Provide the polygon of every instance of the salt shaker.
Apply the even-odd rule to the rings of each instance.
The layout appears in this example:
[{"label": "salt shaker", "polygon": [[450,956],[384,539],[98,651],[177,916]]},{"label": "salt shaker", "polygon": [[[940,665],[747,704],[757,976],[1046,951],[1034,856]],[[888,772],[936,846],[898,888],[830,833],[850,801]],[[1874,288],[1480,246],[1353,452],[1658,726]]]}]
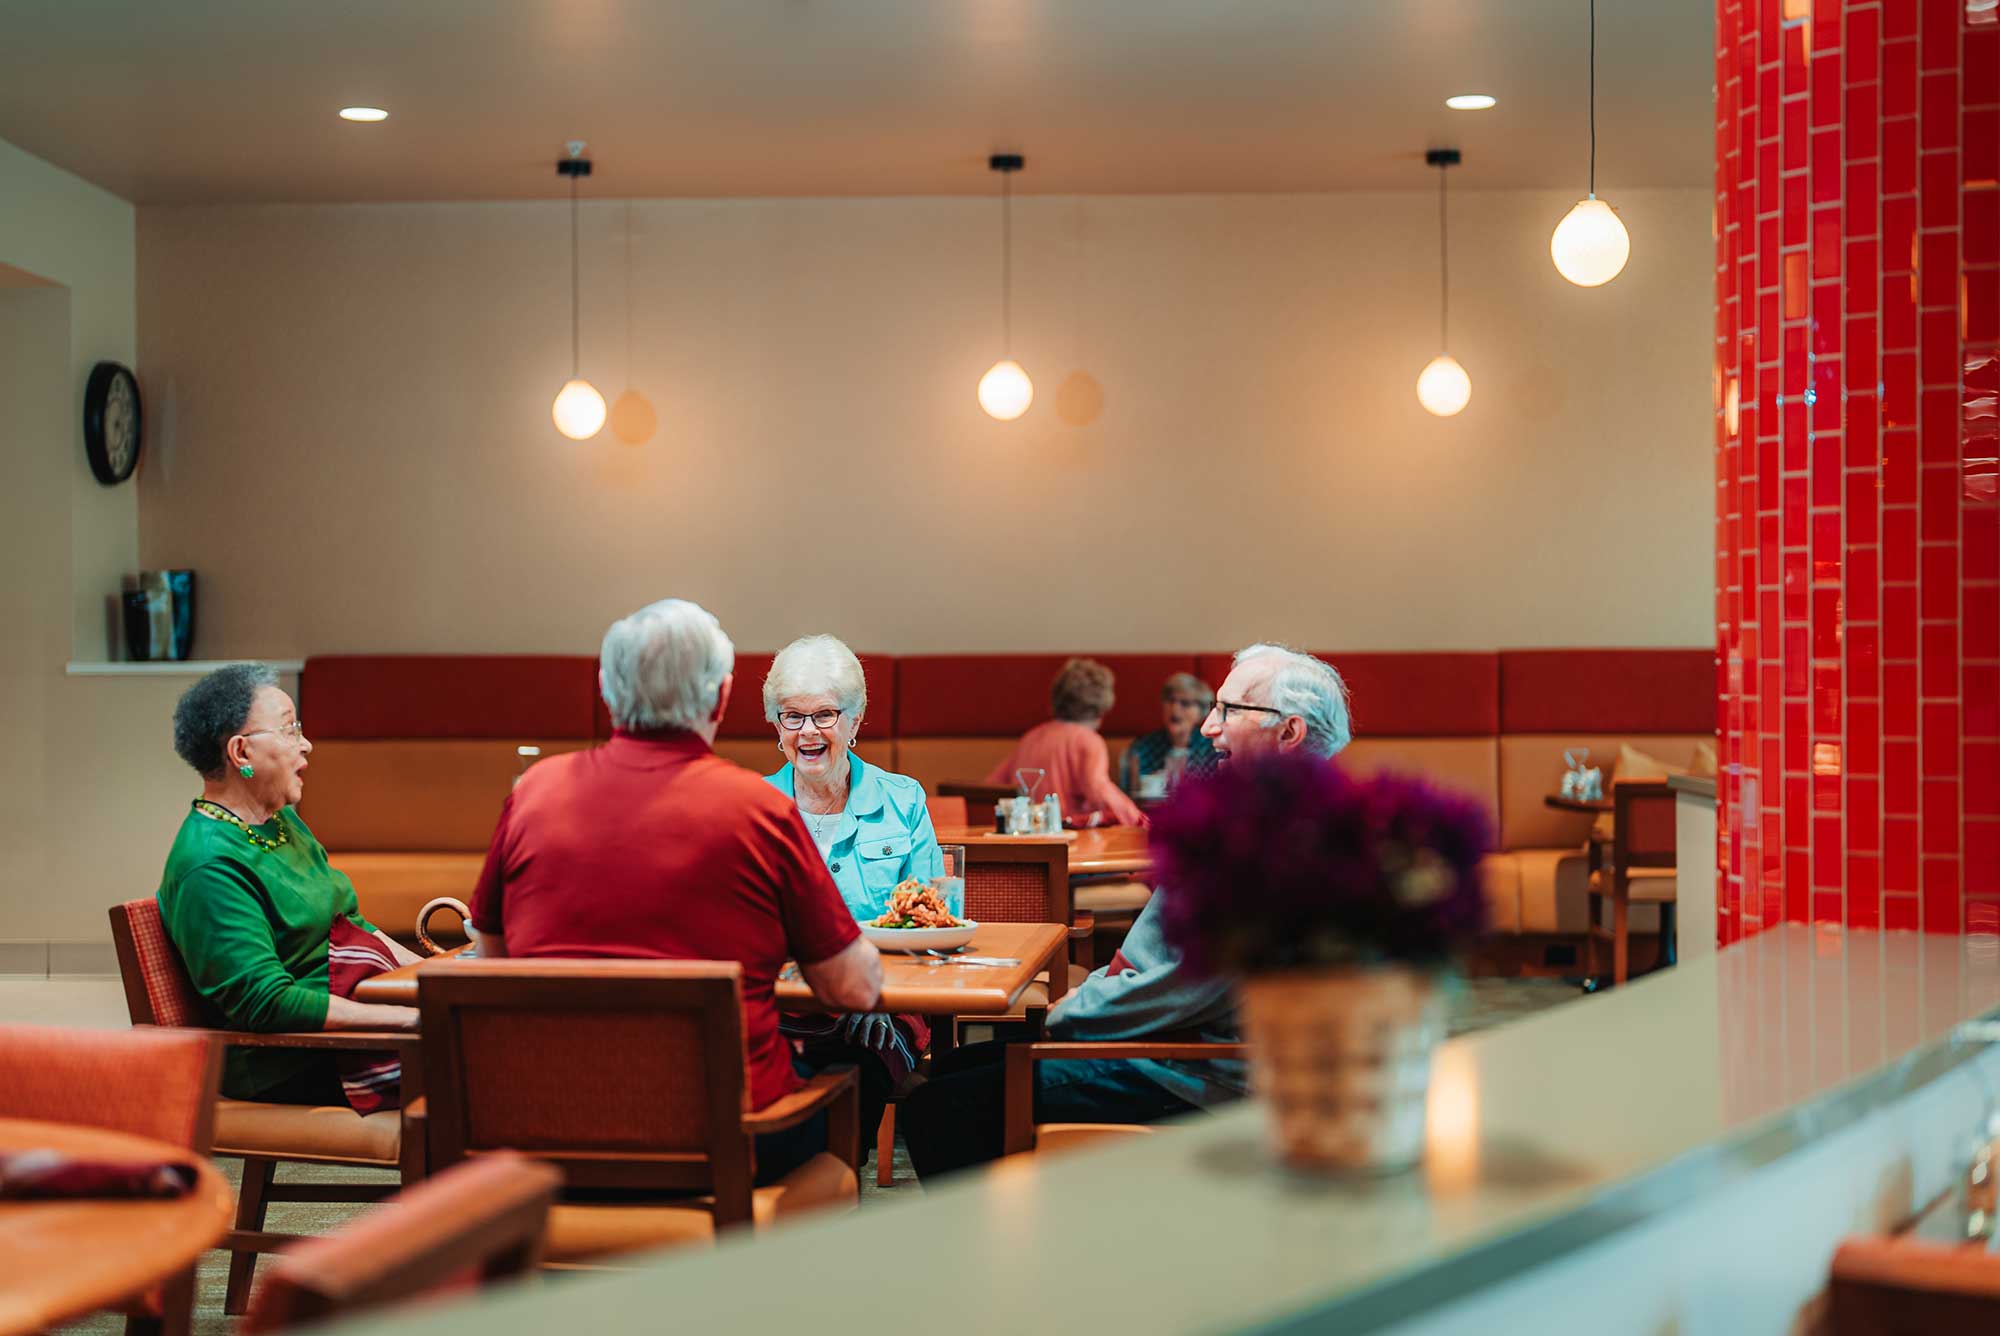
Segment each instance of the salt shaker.
[{"label": "salt shaker", "polygon": [[1060,798],[1058,793],[1052,791],[1044,798],[1042,806],[1044,811],[1047,831],[1052,834],[1060,834],[1063,829],[1063,818]]}]

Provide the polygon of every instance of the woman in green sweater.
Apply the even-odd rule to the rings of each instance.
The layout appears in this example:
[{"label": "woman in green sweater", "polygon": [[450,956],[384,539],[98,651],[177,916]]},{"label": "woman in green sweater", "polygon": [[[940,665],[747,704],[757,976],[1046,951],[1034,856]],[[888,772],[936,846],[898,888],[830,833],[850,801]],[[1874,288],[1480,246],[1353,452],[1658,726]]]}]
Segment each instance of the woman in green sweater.
[{"label": "woman in green sweater", "polygon": [[[343,917],[342,934],[373,952],[378,941],[391,963],[410,963],[417,958],[362,918],[351,881],[329,865],[327,854],[292,808],[301,798],[310,746],[290,698],[262,664],[233,664],[206,675],[181,697],[174,715],[174,749],[203,779],[203,796],[194,800],[169,852],[158,896],[165,925],[197,988],[235,1028],[256,1032],[416,1029],[416,1008],[356,1003],[329,990],[329,935]],[[222,1090],[233,1098],[338,1105],[344,1098],[334,1055],[300,1050],[235,1048],[227,1054]]]}]

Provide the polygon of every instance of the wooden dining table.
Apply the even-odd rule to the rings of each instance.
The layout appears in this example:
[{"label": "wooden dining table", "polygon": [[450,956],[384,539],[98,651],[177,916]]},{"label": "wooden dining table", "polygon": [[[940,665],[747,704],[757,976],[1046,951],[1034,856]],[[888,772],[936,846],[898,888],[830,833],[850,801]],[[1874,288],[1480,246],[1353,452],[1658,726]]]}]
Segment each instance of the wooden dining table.
[{"label": "wooden dining table", "polygon": [[[1017,961],[1007,966],[967,965],[885,950],[881,1009],[894,1013],[933,1016],[1007,1014],[1036,975],[1067,959],[1068,930],[1060,925],[1044,923],[981,923],[965,954]],[[353,998],[362,1002],[413,1006],[418,1003],[419,977],[423,972],[448,969],[464,948],[374,976],[357,985]],[[798,1013],[830,1010],[816,999],[794,965],[787,965],[774,989],[780,1008]]]},{"label": "wooden dining table", "polygon": [[76,1158],[107,1161],[190,1162],[196,1167],[197,1179],[189,1193],[173,1199],[77,1199],[0,1201],[0,1336],[43,1331],[127,1299],[182,1272],[224,1235],[234,1214],[235,1199],[227,1182],[209,1161],[166,1143],[98,1128],[32,1120],[0,1119],[0,1155],[48,1149]]},{"label": "wooden dining table", "polygon": [[936,832],[941,844],[961,844],[992,841],[1027,841],[1063,838],[1069,842],[1068,872],[1072,876],[1143,873],[1151,869],[1146,829],[1142,827],[1109,826],[1068,831],[1059,837],[1046,834],[1017,836],[996,834],[992,829],[979,827],[941,827]]}]

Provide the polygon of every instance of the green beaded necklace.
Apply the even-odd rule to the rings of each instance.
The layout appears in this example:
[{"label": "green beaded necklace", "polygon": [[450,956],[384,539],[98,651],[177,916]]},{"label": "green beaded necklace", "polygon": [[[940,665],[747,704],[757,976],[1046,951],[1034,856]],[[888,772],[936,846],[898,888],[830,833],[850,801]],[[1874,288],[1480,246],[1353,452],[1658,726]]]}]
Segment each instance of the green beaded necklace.
[{"label": "green beaded necklace", "polygon": [[274,852],[290,842],[289,832],[282,819],[278,820],[276,838],[268,838],[261,835],[247,823],[221,804],[205,799],[195,799],[191,804],[194,809],[210,819],[233,825],[243,832],[252,845],[262,850]]}]

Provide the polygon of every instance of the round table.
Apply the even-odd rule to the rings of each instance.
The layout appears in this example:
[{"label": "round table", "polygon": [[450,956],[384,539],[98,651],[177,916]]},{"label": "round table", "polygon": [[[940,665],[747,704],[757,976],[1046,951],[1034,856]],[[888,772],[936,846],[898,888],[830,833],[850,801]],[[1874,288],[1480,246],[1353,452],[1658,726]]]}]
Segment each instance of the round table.
[{"label": "round table", "polygon": [[28,1120],[0,1119],[0,1154],[49,1148],[80,1159],[191,1161],[199,1174],[192,1191],[177,1199],[0,1201],[0,1336],[41,1331],[114,1304],[175,1276],[224,1235],[234,1214],[234,1196],[220,1173],[208,1161],[167,1143],[91,1127]]}]

